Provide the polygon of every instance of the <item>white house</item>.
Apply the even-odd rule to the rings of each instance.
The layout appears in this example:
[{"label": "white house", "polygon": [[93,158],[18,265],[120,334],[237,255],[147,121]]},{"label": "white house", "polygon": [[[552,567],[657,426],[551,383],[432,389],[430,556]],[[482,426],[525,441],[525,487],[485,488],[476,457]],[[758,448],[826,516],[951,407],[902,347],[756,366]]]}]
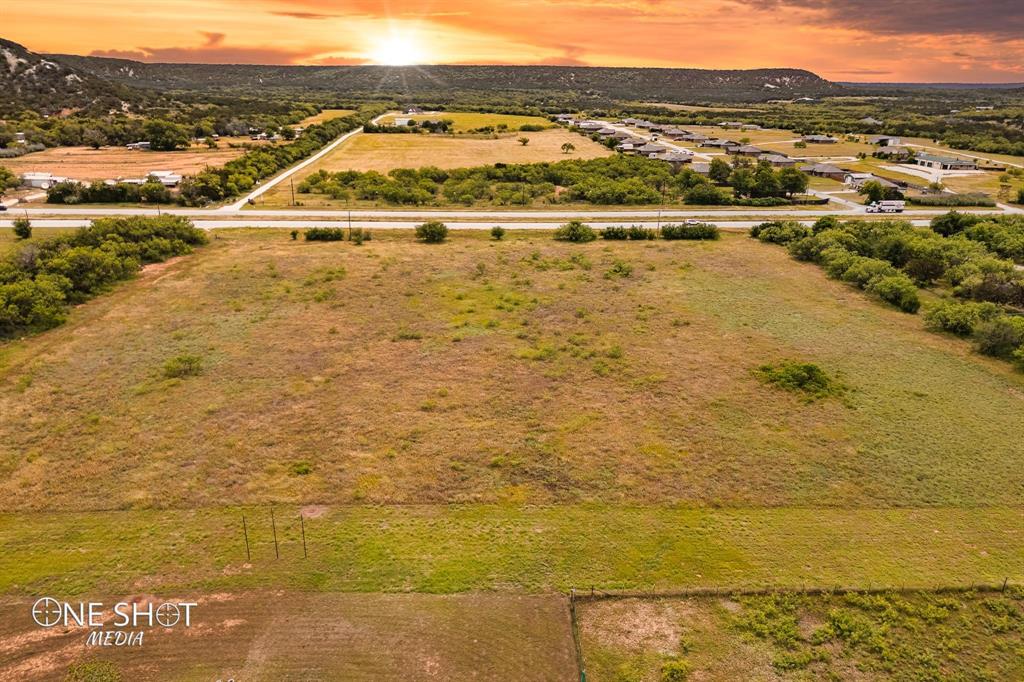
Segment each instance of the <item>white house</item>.
[{"label": "white house", "polygon": [[153,170],[148,173],[147,178],[154,178],[166,187],[175,187],[182,181],[182,175],[178,174],[173,171],[167,170]]}]

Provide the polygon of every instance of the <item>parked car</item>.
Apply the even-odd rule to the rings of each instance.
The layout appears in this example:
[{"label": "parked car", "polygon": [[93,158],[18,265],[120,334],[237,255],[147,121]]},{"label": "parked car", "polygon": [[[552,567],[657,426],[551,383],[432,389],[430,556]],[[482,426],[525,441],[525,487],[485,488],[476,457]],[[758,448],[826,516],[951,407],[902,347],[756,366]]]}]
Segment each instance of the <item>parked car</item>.
[{"label": "parked car", "polygon": [[4,204],[0,204],[0,212],[9,210],[8,209],[7,206]]}]

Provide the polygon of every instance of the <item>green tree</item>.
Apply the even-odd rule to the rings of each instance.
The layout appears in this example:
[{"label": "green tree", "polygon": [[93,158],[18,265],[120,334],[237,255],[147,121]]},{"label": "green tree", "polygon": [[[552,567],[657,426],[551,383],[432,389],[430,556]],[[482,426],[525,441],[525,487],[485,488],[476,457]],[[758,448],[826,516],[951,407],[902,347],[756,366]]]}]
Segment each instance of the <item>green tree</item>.
[{"label": "green tree", "polygon": [[20,183],[18,176],[8,169],[0,165],[0,194],[2,194],[8,189],[17,187]]},{"label": "green tree", "polygon": [[172,151],[182,148],[188,147],[191,139],[190,132],[186,127],[166,120],[153,119],[146,122],[143,126],[143,133],[151,144],[151,149],[161,151]]},{"label": "green tree", "polygon": [[26,217],[18,217],[13,222],[13,231],[17,238],[22,240],[29,239],[32,234],[32,229],[30,220]]},{"label": "green tree", "polygon": [[525,137],[520,137],[518,138],[518,142],[523,146],[525,146],[529,144],[530,140],[530,138],[523,136]]},{"label": "green tree", "polygon": [[491,236],[496,240],[502,240],[505,235],[506,231],[503,227],[499,226],[493,226],[490,231]]},{"label": "green tree", "polygon": [[737,168],[728,175],[728,184],[732,186],[737,196],[749,196],[752,192],[755,182],[754,173],[748,168]]},{"label": "green tree", "polygon": [[570,142],[566,142],[561,145],[561,149],[564,154],[568,154],[572,152],[577,148]]},{"label": "green tree", "polygon": [[728,163],[724,160],[716,157],[711,162],[709,168],[709,177],[712,181],[720,184],[724,184],[728,182],[732,169]]},{"label": "green tree", "polygon": [[875,180],[871,180],[862,184],[859,190],[859,194],[865,196],[868,203],[874,203],[884,200],[885,194],[885,189],[881,183]]},{"label": "green tree", "polygon": [[807,190],[809,183],[809,179],[807,174],[795,168],[784,168],[778,172],[778,179],[782,189],[787,195],[791,197],[795,194],[803,193]]},{"label": "green tree", "polygon": [[94,128],[89,128],[84,130],[82,136],[82,140],[84,144],[94,149],[98,149],[107,142],[106,137],[102,132]]}]

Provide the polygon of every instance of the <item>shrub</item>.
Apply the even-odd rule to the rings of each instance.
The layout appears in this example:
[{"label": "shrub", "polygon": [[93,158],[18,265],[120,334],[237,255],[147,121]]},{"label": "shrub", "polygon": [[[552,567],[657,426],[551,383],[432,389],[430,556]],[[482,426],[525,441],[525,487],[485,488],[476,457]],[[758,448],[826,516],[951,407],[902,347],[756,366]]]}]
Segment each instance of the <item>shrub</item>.
[{"label": "shrub", "polygon": [[1015,350],[1012,356],[1014,363],[1019,371],[1024,371],[1024,345],[1022,345]]},{"label": "shrub", "polygon": [[667,660],[662,664],[661,671],[661,682],[684,682],[689,679],[693,667],[684,658],[674,657]]},{"label": "shrub", "polygon": [[823,216],[814,223],[812,227],[812,231],[815,235],[823,231],[831,229],[837,229],[840,225],[840,220],[835,216],[830,215],[826,216]]},{"label": "shrub", "polygon": [[298,461],[293,463],[290,468],[292,475],[305,476],[311,473],[313,469],[311,464],[307,461]]},{"label": "shrub", "polygon": [[870,281],[878,277],[884,277],[896,275],[899,271],[886,261],[878,259],[859,256],[855,256],[853,260],[841,276],[841,280],[855,284],[861,288],[865,288]]},{"label": "shrub", "polygon": [[554,239],[561,241],[566,241],[578,243],[590,242],[596,239],[596,235],[593,229],[589,226],[577,220],[573,220],[559,227],[555,232]]},{"label": "shrub", "polygon": [[981,323],[975,330],[975,337],[978,351],[986,355],[1008,359],[1014,356],[1019,348],[1024,345],[1024,317],[1018,316],[1003,315],[989,321]]},{"label": "shrub", "polygon": [[609,279],[613,277],[630,277],[633,270],[632,266],[627,263],[620,261],[615,261],[610,269],[606,272],[605,277]]},{"label": "shrub", "polygon": [[499,241],[503,239],[506,233],[506,231],[503,227],[499,226],[495,226],[490,229],[490,234],[492,238]]},{"label": "shrub", "polygon": [[117,667],[112,663],[107,661],[84,661],[70,665],[62,682],[120,682],[124,679]]},{"label": "shrub", "polygon": [[936,217],[931,220],[930,226],[933,231],[943,236],[948,237],[960,232],[982,220],[981,217],[970,214],[966,214],[955,211],[950,211],[949,213]]},{"label": "shrub", "polygon": [[13,231],[16,237],[21,240],[25,240],[30,238],[32,234],[32,229],[30,220],[25,217],[20,217],[13,220]]},{"label": "shrub", "polygon": [[751,228],[751,236],[767,243],[783,244],[784,245],[796,240],[811,236],[811,229],[806,227],[795,221],[769,221]]},{"label": "shrub", "polygon": [[716,240],[720,239],[720,231],[717,226],[709,223],[690,223],[686,224],[670,224],[662,226],[662,238],[669,240]]},{"label": "shrub", "polygon": [[903,273],[881,276],[873,278],[865,288],[869,292],[878,296],[883,300],[897,307],[904,312],[914,314],[920,309],[920,301],[917,289],[912,280]]},{"label": "shrub", "polygon": [[804,363],[786,360],[774,365],[768,364],[760,366],[755,372],[755,376],[765,383],[791,392],[803,394],[808,400],[812,400],[840,394],[845,390],[841,383],[829,377],[827,373],[817,365],[812,363]]},{"label": "shrub", "polygon": [[304,239],[307,241],[343,241],[345,238],[345,232],[343,228],[330,228],[314,227],[307,229],[304,233]]},{"label": "shrub", "polygon": [[1015,203],[1022,204],[1024,204],[1024,188],[1022,188],[1018,190],[1016,201]]},{"label": "shrub", "polygon": [[950,302],[942,303],[928,311],[925,317],[926,324],[932,331],[943,331],[962,336],[971,336],[979,324],[994,318],[999,314],[1000,308],[995,304],[988,302]]},{"label": "shrub", "polygon": [[658,233],[657,229],[647,228],[642,226],[634,225],[628,228],[627,235],[630,240],[652,240],[657,239]]},{"label": "shrub", "polygon": [[948,207],[956,206],[959,207],[994,207],[996,204],[992,198],[984,194],[978,193],[965,193],[963,194],[947,194],[933,195],[911,196],[907,198],[908,203],[921,206]]},{"label": "shrub", "polygon": [[625,240],[629,238],[629,231],[627,227],[623,226],[612,226],[602,230],[600,234],[602,239],[611,240]]},{"label": "shrub", "polygon": [[439,221],[429,221],[419,225],[415,229],[415,235],[417,239],[426,243],[442,243],[447,237],[448,233],[448,229],[446,225]]},{"label": "shrub", "polygon": [[180,378],[199,375],[202,371],[202,358],[196,355],[190,354],[183,354],[174,357],[165,362],[163,369],[163,374],[165,378]]},{"label": "shrub", "polygon": [[293,241],[297,240],[299,234],[299,230],[291,230],[290,234],[291,238]]}]

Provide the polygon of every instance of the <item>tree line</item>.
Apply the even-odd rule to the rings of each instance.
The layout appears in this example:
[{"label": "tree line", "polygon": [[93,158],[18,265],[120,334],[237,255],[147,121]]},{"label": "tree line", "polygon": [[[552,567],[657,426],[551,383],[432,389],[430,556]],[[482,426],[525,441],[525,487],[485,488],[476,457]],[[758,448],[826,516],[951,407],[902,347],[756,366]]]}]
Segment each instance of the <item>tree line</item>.
[{"label": "tree line", "polygon": [[320,171],[305,178],[296,189],[301,194],[319,193],[337,200],[381,201],[392,204],[419,205],[447,203],[469,205],[492,202],[501,205],[530,205],[537,201],[549,203],[578,202],[606,205],[630,205],[680,203],[708,205],[773,205],[790,203],[793,196],[807,189],[807,175],[793,168],[775,170],[767,163],[754,164],[739,162],[735,168],[716,158],[708,178],[684,166],[678,169],[665,162],[641,157],[620,155],[607,158],[521,164],[499,164],[447,170],[434,167],[395,169],[385,174],[374,171]]}]

